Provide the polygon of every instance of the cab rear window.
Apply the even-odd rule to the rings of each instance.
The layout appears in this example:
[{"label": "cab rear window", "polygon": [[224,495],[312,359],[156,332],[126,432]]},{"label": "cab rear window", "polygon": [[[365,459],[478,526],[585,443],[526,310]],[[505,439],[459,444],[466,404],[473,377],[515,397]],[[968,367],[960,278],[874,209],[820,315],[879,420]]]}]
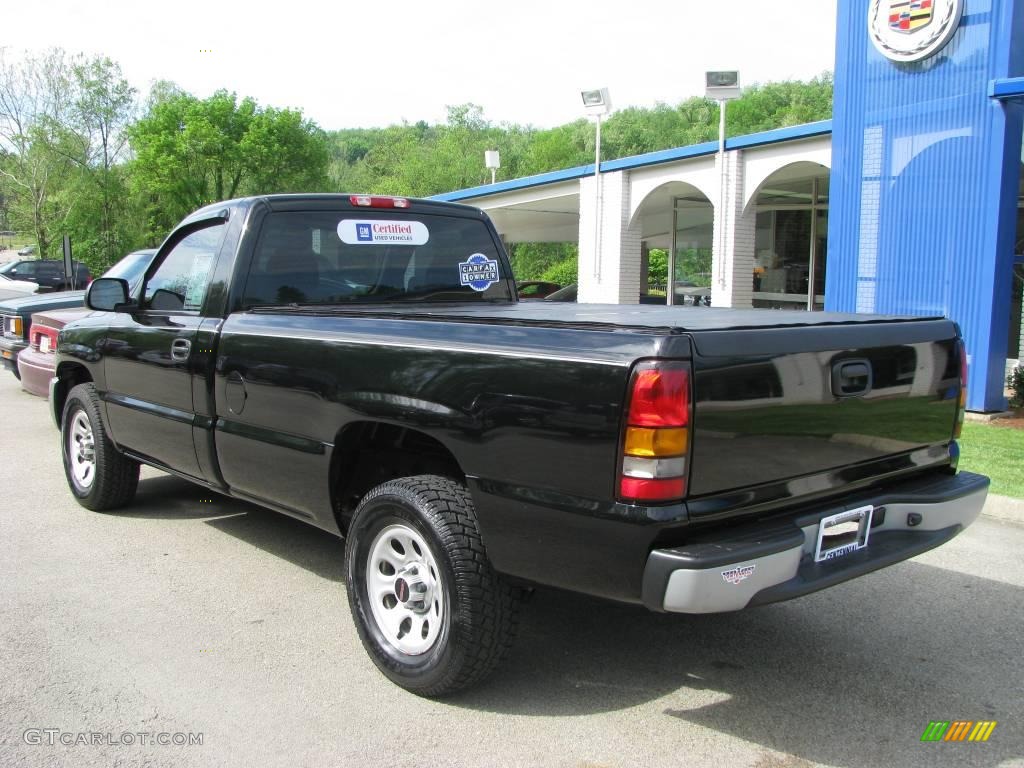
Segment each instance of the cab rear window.
[{"label": "cab rear window", "polygon": [[369,303],[377,302],[512,301],[509,276],[489,229],[482,221],[452,216],[402,213],[390,211],[277,212],[268,216],[260,233],[243,294],[243,307],[291,305]]}]

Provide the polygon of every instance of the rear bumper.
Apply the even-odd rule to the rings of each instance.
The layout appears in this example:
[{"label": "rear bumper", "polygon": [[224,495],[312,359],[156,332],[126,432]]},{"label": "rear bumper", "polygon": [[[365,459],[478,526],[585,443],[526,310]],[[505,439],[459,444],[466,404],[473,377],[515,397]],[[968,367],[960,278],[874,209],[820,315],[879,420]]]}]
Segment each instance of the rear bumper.
[{"label": "rear bumper", "polygon": [[[786,600],[817,591],[920,554],[953,538],[979,516],[988,492],[989,478],[961,471],[958,475],[942,476],[898,490],[858,496],[854,502],[825,508],[784,523],[772,522],[728,530],[681,547],[653,550],[648,559],[643,578],[643,603],[652,610],[689,613],[708,613],[738,610],[750,606]],[[821,518],[868,504],[875,508],[875,519],[866,548],[832,560],[814,562],[814,552]]]},{"label": "rear bumper", "polygon": [[51,353],[41,353],[30,347],[21,351],[17,358],[17,364],[21,379],[23,389],[33,394],[44,398],[48,397],[50,380],[54,374],[54,363],[55,355]]}]

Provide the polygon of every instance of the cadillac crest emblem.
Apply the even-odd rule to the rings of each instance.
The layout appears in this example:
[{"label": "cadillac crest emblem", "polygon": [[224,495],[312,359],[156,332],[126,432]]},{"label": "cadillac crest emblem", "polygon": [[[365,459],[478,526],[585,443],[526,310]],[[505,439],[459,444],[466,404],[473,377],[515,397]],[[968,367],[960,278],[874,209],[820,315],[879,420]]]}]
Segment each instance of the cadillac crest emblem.
[{"label": "cadillac crest emblem", "polygon": [[912,62],[926,58],[936,53],[949,42],[959,25],[963,10],[964,0],[869,0],[868,26],[870,38],[878,51],[891,60],[899,62]]}]

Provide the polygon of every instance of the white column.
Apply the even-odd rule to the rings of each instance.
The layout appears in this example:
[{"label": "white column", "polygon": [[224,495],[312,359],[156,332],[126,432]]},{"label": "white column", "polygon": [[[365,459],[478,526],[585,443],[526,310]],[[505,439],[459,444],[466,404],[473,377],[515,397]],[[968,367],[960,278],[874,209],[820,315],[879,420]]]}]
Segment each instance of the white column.
[{"label": "white column", "polygon": [[[578,301],[584,303],[611,303],[638,304],[642,268],[640,232],[629,229],[629,172],[617,171],[602,174],[601,185],[602,206],[599,245],[595,240],[595,181],[592,176],[580,180],[580,199]],[[600,251],[600,265],[595,260],[595,251]]]},{"label": "white column", "polygon": [[[724,153],[727,177],[723,192],[724,200],[715,206],[712,278],[712,307],[750,307],[753,293],[753,278],[755,243],[756,212],[752,204],[749,211],[744,212],[743,185],[744,159],[741,149]],[[716,169],[720,175],[722,169],[716,157]]]}]

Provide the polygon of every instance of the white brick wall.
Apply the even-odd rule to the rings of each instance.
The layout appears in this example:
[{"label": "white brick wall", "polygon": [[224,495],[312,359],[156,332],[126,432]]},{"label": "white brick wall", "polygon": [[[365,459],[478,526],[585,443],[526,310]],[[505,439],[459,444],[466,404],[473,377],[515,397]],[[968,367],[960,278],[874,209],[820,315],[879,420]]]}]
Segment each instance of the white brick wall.
[{"label": "white brick wall", "polygon": [[[756,212],[752,206],[744,213],[744,160],[742,151],[726,152],[724,159],[727,177],[722,204],[715,202],[715,213],[712,276],[712,305],[719,307],[750,307],[752,301],[755,242]],[[716,158],[716,168],[721,174],[720,158]]]},{"label": "white brick wall", "polygon": [[595,253],[595,179],[591,176],[580,181],[579,271],[579,301],[587,303],[610,303],[637,304],[639,295],[641,274],[641,243],[639,231],[628,229],[630,208],[628,171],[604,173],[601,180],[602,214],[601,218],[600,277],[596,276]]},{"label": "white brick wall", "polygon": [[1022,321],[1021,326],[1021,333],[1019,343],[1019,359],[1024,366],[1024,321]]}]

